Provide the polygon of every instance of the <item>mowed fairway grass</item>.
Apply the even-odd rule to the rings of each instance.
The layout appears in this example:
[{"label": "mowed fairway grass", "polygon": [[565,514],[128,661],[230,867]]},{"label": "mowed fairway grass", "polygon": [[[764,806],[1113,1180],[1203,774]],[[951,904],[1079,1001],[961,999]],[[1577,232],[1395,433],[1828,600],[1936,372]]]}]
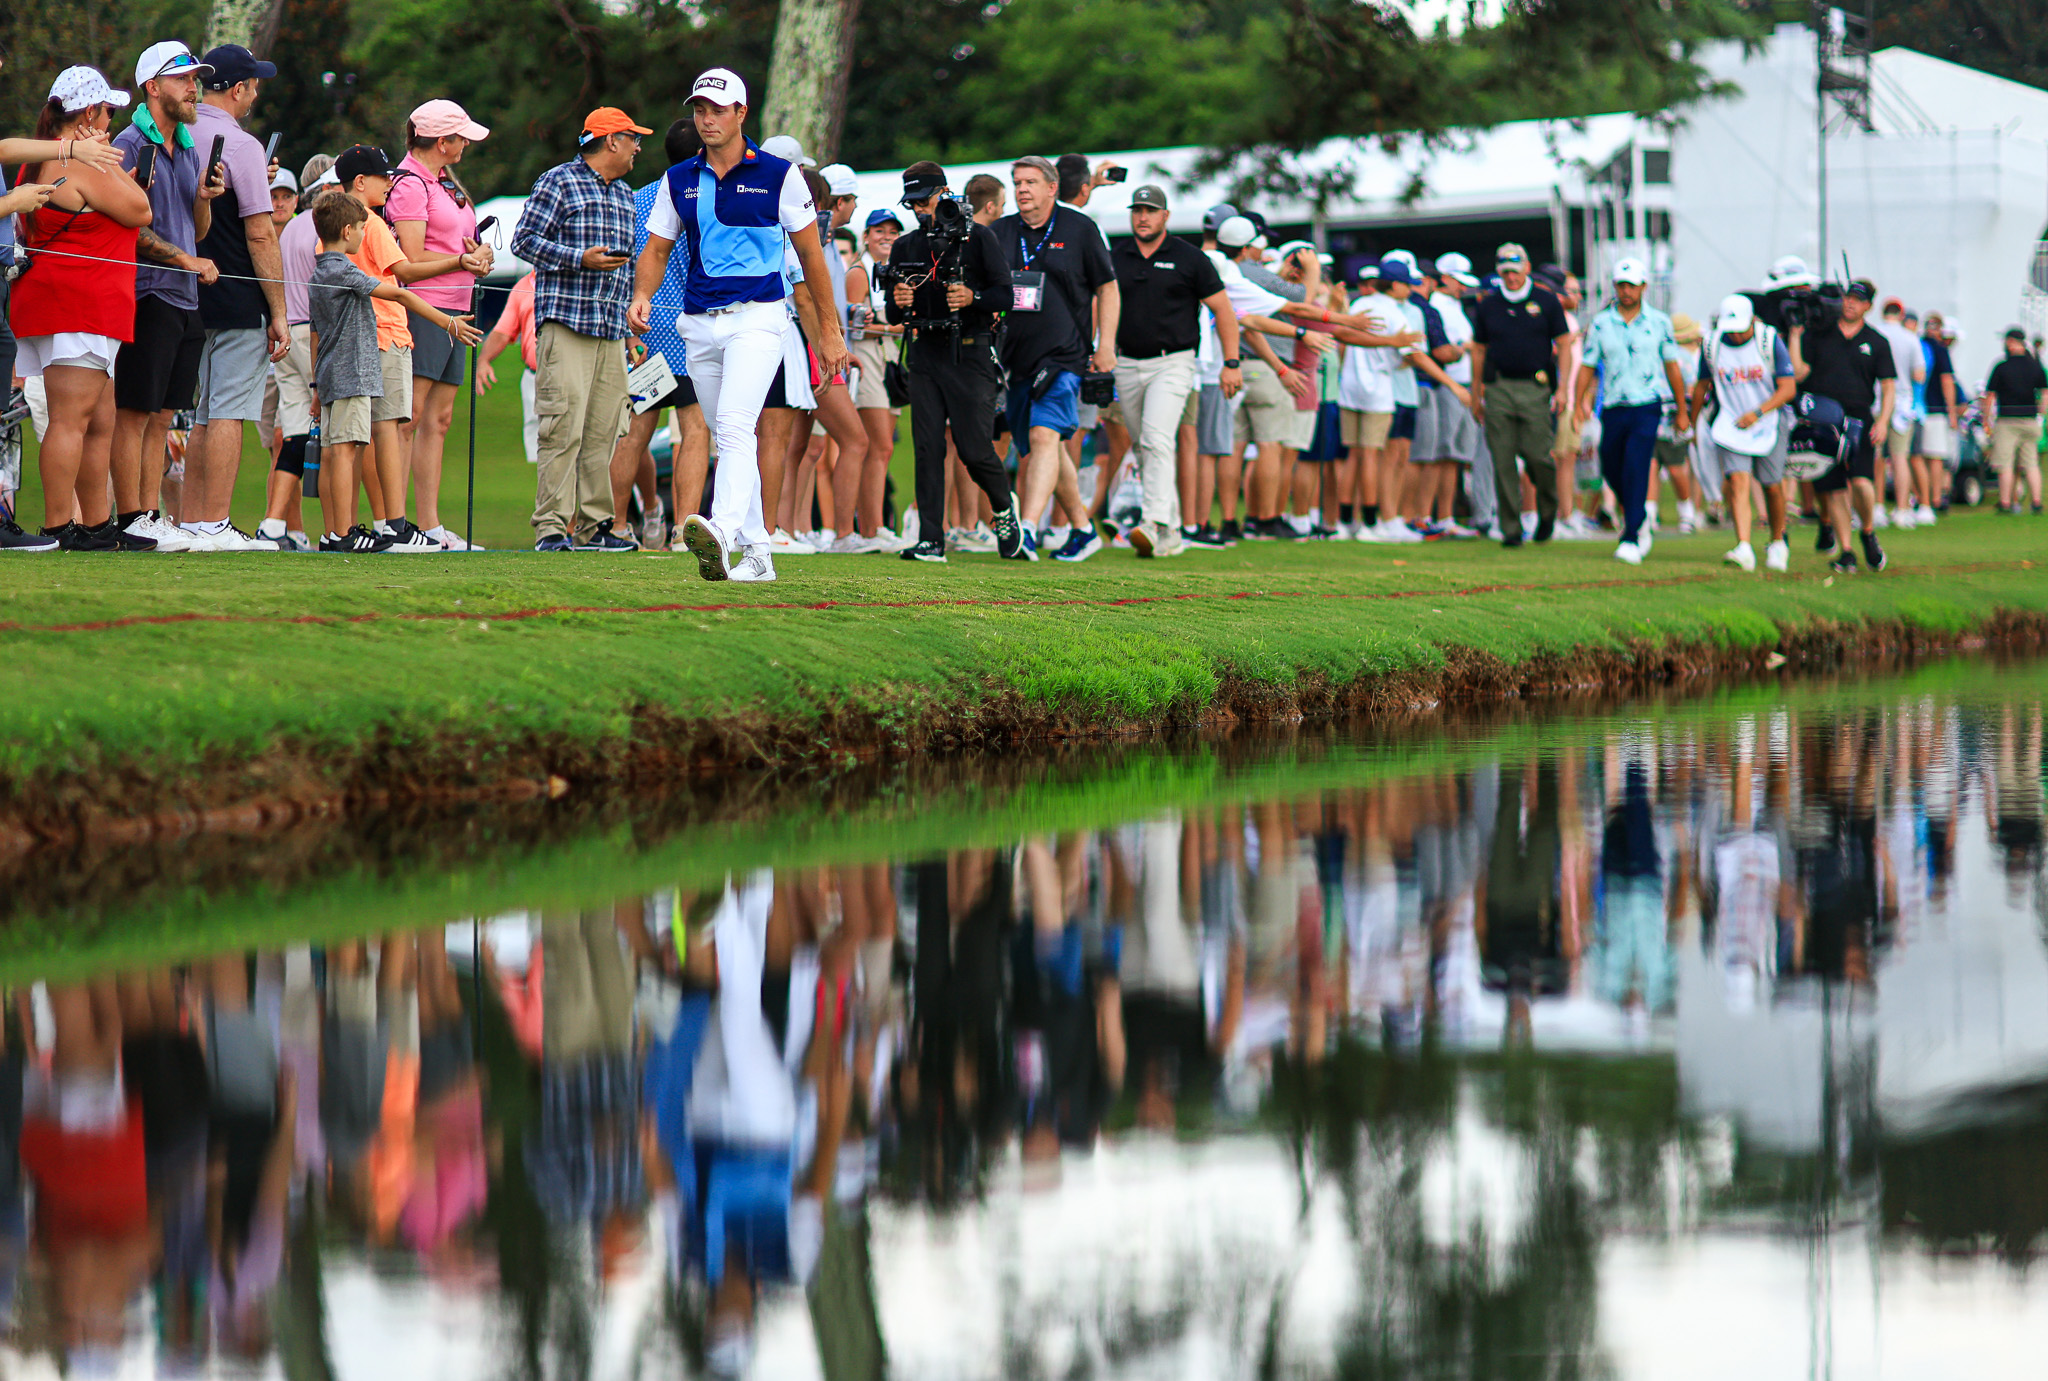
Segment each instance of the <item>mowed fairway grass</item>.
[{"label": "mowed fairway grass", "polygon": [[[856,707],[905,718],[1011,691],[1050,709],[1116,724],[1207,704],[1227,676],[1286,685],[1307,674],[1342,681],[1439,665],[1447,648],[1468,647],[1517,664],[1536,654],[1641,641],[1769,647],[1787,630],[1881,618],[1957,634],[2004,610],[2048,614],[2048,521],[1978,511],[1887,538],[1891,571],[1829,580],[1807,529],[1796,529],[1790,575],[1742,574],[1722,564],[1727,532],[1665,537],[1639,570],[1613,560],[1609,542],[1558,542],[1508,553],[1482,541],[1392,547],[1345,543],[1254,544],[1151,563],[1113,549],[1080,566],[968,556],[937,567],[884,556],[783,558],[775,585],[705,584],[688,554],[542,555],[523,550],[407,557],[236,555],[10,557],[0,578],[0,769],[11,774],[130,765],[161,771],[288,742],[349,757],[373,740],[390,753],[453,736],[482,747],[545,734],[592,746],[622,739],[643,708],[686,717],[805,717]],[[488,401],[480,455],[479,538],[522,540],[532,472],[518,456],[516,386],[508,379]],[[246,465],[235,515],[253,528],[260,466]],[[460,511],[462,434],[451,438],[447,519]]]}]

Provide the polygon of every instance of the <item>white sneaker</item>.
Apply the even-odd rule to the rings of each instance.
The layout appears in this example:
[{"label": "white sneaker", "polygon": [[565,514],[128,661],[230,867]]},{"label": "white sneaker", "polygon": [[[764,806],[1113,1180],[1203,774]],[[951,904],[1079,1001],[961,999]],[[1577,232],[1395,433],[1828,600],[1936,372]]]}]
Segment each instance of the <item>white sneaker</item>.
[{"label": "white sneaker", "polygon": [[1884,505],[1876,504],[1873,511],[1872,522],[1873,530],[1886,528],[1891,524]]},{"label": "white sneaker", "polygon": [[1310,516],[1306,515],[1284,514],[1283,518],[1299,536],[1305,536],[1310,532],[1312,525],[1312,520]]},{"label": "white sneaker", "polygon": [[1765,549],[1765,568],[1772,571],[1785,572],[1789,567],[1789,543],[1785,540],[1781,539],[1770,542]]},{"label": "white sneaker", "polygon": [[1383,540],[1378,525],[1359,522],[1353,535],[1353,540],[1365,543],[1378,543]]},{"label": "white sneaker", "polygon": [[184,552],[192,549],[192,536],[178,525],[167,522],[156,511],[145,511],[129,523],[125,530],[129,535],[155,541],[158,552]]},{"label": "white sneaker", "polygon": [[1653,548],[1655,539],[1655,529],[1646,527],[1639,532],[1637,544],[1642,555],[1646,557],[1650,554]]},{"label": "white sneaker", "polygon": [[783,529],[777,529],[771,535],[769,544],[774,554],[789,555],[810,555],[817,554],[817,549],[806,542]]},{"label": "white sneaker", "polygon": [[1643,548],[1634,543],[1622,542],[1615,549],[1614,555],[1617,559],[1633,566],[1640,566],[1645,556]]},{"label": "white sneaker", "polygon": [[262,540],[279,541],[285,537],[287,529],[284,519],[267,518],[260,521],[254,535]]},{"label": "white sneaker", "polygon": [[1917,521],[1922,526],[1930,526],[1936,523],[1938,515],[1935,509],[1931,506],[1923,504],[1918,507],[1916,513]]},{"label": "white sneaker", "polygon": [[850,555],[875,553],[884,550],[880,543],[880,537],[872,538],[864,537],[856,532],[848,532],[835,540],[823,551],[828,554]]},{"label": "white sneaker", "polygon": [[1162,524],[1154,541],[1152,554],[1156,558],[1167,558],[1185,554],[1189,548],[1178,527],[1171,524]]},{"label": "white sneaker", "polygon": [[279,550],[300,553],[310,553],[315,549],[308,533],[296,530],[287,530],[283,536],[278,539]]},{"label": "white sneaker", "polygon": [[210,532],[199,526],[186,526],[184,531],[193,544],[187,549],[194,552],[240,552],[277,550],[277,542],[259,538],[243,532],[229,523],[222,525],[219,530]]},{"label": "white sneaker", "polygon": [[1538,525],[1538,516],[1533,511],[1521,514],[1521,523],[1525,539],[1532,537]]},{"label": "white sneaker", "polygon": [[1900,506],[1894,512],[1891,525],[1902,530],[1910,530],[1918,525],[1915,510],[1910,507]]},{"label": "white sneaker", "polygon": [[694,514],[686,519],[680,530],[680,537],[686,547],[699,560],[700,574],[705,581],[723,581],[729,576],[729,561],[724,534],[706,518]]},{"label": "white sneaker", "polygon": [[771,560],[769,544],[759,544],[748,548],[740,561],[729,569],[728,578],[733,582],[756,583],[775,582],[777,576]]},{"label": "white sneaker", "polygon": [[997,542],[995,536],[985,523],[977,523],[974,528],[963,531],[957,540],[949,539],[949,546],[954,550],[963,552],[984,553],[997,551]]},{"label": "white sneaker", "polygon": [[465,551],[473,549],[463,538],[443,525],[438,525],[434,528],[424,530],[426,536],[439,543],[443,550],[452,551]]},{"label": "white sneaker", "polygon": [[1382,519],[1379,528],[1378,541],[1396,544],[1421,543],[1426,540],[1405,521],[1397,518]]},{"label": "white sneaker", "polygon": [[1750,542],[1741,542],[1724,554],[1724,561],[1734,565],[1745,571],[1754,571],[1756,567],[1756,557]]}]

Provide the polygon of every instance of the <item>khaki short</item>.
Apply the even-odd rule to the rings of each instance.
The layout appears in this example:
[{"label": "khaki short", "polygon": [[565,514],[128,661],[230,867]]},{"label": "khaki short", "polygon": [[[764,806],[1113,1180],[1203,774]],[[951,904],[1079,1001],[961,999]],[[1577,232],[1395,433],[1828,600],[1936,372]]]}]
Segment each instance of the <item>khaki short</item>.
[{"label": "khaki short", "polygon": [[1235,421],[1235,444],[1240,447],[1248,443],[1291,445],[1295,427],[1294,398],[1281,383],[1273,369],[1262,360],[1248,358],[1242,365],[1244,384]]},{"label": "khaki short", "polygon": [[1285,444],[1298,451],[1305,450],[1313,446],[1319,414],[1318,409],[1301,410],[1297,407],[1294,411],[1291,428]]},{"label": "khaki short", "polygon": [[290,347],[286,356],[275,365],[275,384],[277,391],[277,423],[287,437],[307,434],[311,429],[312,369],[310,325],[302,323],[290,327]]},{"label": "khaki short", "polygon": [[1127,433],[1131,430],[1123,414],[1121,400],[1117,400],[1099,410],[1099,420],[1103,426],[1119,428]]},{"label": "khaki short", "polygon": [[341,399],[323,404],[321,422],[321,439],[323,446],[341,444],[369,444],[371,440],[375,399],[360,396]]},{"label": "khaki short", "polygon": [[1192,427],[1196,426],[1199,414],[1200,390],[1198,386],[1190,392],[1184,405],[1183,413],[1179,423],[1179,427]]},{"label": "khaki short", "polygon": [[859,409],[889,409],[894,413],[900,413],[901,409],[891,407],[884,382],[884,363],[898,358],[900,350],[899,337],[886,340],[862,339],[852,343],[851,352],[859,369],[854,405]]},{"label": "khaki short", "polygon": [[259,428],[259,440],[266,448],[271,443],[279,416],[279,384],[274,372],[266,377]]},{"label": "khaki short", "polygon": [[1384,447],[1389,437],[1392,420],[1392,412],[1362,412],[1343,408],[1340,412],[1341,440],[1345,446],[1376,450]]},{"label": "khaki short", "polygon": [[2042,433],[2042,420],[2038,417],[2023,418],[1999,418],[1994,425],[1990,445],[1990,462],[1996,472],[2003,474],[2012,471],[2017,461],[2032,459]]},{"label": "khaki short", "polygon": [[1551,452],[1553,459],[1564,461],[1575,460],[1582,448],[1582,431],[1569,411],[1557,416],[1553,444]]},{"label": "khaki short", "polygon": [[1907,461],[1913,453],[1912,445],[1914,428],[1910,422],[1903,427],[1895,425],[1888,429],[1886,443],[1887,456],[1894,463]]},{"label": "khaki short", "polygon": [[372,401],[372,422],[409,421],[411,416],[412,390],[412,351],[409,346],[379,350],[383,396]]}]

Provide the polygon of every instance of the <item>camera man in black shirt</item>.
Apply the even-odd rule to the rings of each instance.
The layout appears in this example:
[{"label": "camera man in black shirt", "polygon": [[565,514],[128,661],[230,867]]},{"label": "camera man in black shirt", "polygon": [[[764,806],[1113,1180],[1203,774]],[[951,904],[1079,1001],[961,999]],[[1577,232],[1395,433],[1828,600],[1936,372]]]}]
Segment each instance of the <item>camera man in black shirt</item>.
[{"label": "camera man in black shirt", "polygon": [[1831,567],[1841,574],[1854,573],[1858,563],[1849,549],[1851,501],[1861,521],[1863,554],[1872,571],[1883,571],[1887,560],[1874,532],[1874,463],[1893,412],[1897,373],[1888,341],[1864,322],[1875,296],[1874,284],[1858,279],[1845,287],[1834,320],[1807,326],[1791,321],[1785,336],[1800,394],[1832,398],[1852,424],[1860,424],[1860,439],[1850,460],[1839,462],[1812,482],[1826,507],[1818,551],[1841,550]]},{"label": "camera man in black shirt", "polygon": [[1002,380],[995,356],[993,332],[998,314],[1011,304],[1011,272],[992,230],[974,222],[965,203],[948,191],[944,169],[932,161],[918,161],[905,170],[903,204],[917,214],[918,228],[898,237],[883,272],[889,322],[909,327],[911,343],[907,353],[920,541],[902,553],[902,559],[944,563],[945,487],[948,424],[962,464],[990,498],[999,556],[1010,559],[1027,558],[1012,486],[993,448],[995,407]]}]

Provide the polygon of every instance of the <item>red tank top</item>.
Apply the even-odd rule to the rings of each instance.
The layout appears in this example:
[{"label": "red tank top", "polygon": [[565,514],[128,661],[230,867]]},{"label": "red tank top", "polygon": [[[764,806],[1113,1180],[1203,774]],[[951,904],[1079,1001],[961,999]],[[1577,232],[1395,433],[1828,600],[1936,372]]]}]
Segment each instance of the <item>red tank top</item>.
[{"label": "red tank top", "polygon": [[125,343],[132,339],[135,314],[136,250],[138,232],[94,211],[69,212],[46,206],[28,216],[21,242],[29,250],[48,249],[63,253],[32,255],[29,268],[13,285],[8,316],[16,337],[48,336],[64,332],[97,333]]}]

